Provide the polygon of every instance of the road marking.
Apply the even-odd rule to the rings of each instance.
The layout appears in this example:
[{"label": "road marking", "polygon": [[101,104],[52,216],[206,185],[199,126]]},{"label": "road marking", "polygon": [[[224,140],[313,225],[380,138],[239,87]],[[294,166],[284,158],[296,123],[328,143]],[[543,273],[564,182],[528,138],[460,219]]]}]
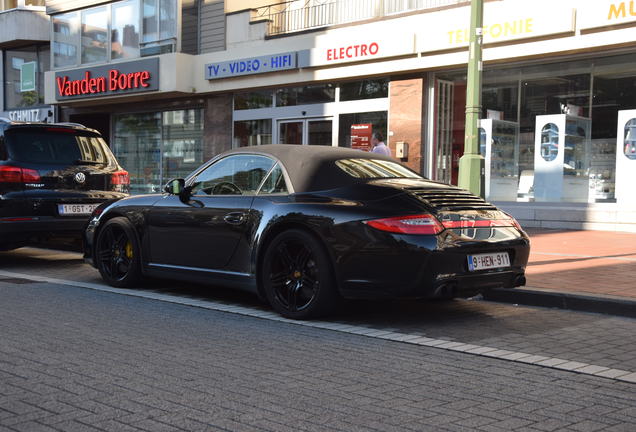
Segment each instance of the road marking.
[{"label": "road marking", "polygon": [[0,270],[0,276],[24,279],[40,282],[83,288],[104,292],[154,300],[257,318],[361,336],[398,342],[413,345],[424,346],[520,363],[531,364],[548,368],[617,380],[636,384],[636,372],[616,369],[568,360],[541,356],[520,352],[514,352],[492,347],[472,345],[454,341],[428,338],[424,336],[381,330],[367,327],[321,321],[298,321],[285,318],[274,312],[256,308],[240,306],[234,304],[182,297],[150,291],[143,291],[111,287],[94,283],[73,281],[5,271]]}]

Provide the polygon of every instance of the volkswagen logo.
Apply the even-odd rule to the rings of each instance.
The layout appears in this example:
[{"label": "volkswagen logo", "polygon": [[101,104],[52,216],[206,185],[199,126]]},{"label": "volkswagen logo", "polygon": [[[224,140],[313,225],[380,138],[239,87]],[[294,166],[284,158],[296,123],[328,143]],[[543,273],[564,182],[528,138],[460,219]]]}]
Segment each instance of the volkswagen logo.
[{"label": "volkswagen logo", "polygon": [[78,172],[80,173],[76,173],[74,178],[77,183],[82,184],[86,181],[86,177],[84,173]]}]

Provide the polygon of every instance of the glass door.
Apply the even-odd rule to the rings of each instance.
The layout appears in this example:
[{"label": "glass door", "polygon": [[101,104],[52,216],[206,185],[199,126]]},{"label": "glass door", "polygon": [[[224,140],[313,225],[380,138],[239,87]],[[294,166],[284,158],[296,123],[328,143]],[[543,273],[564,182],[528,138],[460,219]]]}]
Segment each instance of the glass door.
[{"label": "glass door", "polygon": [[299,121],[279,121],[279,134],[278,138],[279,143],[284,144],[304,144],[304,119]]},{"label": "glass door", "polygon": [[308,132],[307,137],[308,138],[306,144],[313,145],[321,145],[332,146],[332,119],[310,119],[306,121],[308,125],[307,128]]},{"label": "glass door", "polygon": [[278,121],[278,142],[282,144],[319,145],[324,145],[331,146],[333,139],[333,122],[331,118],[315,118],[311,119],[304,119],[282,120]]}]

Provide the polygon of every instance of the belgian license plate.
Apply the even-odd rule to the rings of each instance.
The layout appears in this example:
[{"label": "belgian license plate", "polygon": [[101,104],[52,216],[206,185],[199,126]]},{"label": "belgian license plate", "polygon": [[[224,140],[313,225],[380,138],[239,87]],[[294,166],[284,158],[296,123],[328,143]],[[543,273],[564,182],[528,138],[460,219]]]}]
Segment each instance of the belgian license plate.
[{"label": "belgian license plate", "polygon": [[510,263],[509,254],[506,252],[500,252],[496,253],[483,254],[471,255],[468,256],[468,265],[470,271],[474,271],[486,269],[500,268],[505,267],[509,267]]},{"label": "belgian license plate", "polygon": [[90,215],[93,211],[100,204],[58,204],[58,213],[63,216],[84,215]]}]

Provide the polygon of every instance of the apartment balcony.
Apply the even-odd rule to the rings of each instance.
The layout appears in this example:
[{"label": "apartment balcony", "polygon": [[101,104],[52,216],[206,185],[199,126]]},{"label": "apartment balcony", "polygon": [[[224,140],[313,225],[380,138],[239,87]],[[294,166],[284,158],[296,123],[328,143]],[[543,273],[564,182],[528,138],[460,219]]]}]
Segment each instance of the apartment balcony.
[{"label": "apartment balcony", "polygon": [[45,42],[50,40],[50,32],[49,19],[45,12],[44,0],[0,0],[0,49],[5,49],[30,43]]},{"label": "apartment balcony", "polygon": [[252,21],[268,21],[267,36],[288,34],[337,25],[380,18],[393,15],[417,11],[436,10],[461,5],[469,4],[471,0],[301,0],[295,0],[270,5],[258,8],[252,13]]}]

